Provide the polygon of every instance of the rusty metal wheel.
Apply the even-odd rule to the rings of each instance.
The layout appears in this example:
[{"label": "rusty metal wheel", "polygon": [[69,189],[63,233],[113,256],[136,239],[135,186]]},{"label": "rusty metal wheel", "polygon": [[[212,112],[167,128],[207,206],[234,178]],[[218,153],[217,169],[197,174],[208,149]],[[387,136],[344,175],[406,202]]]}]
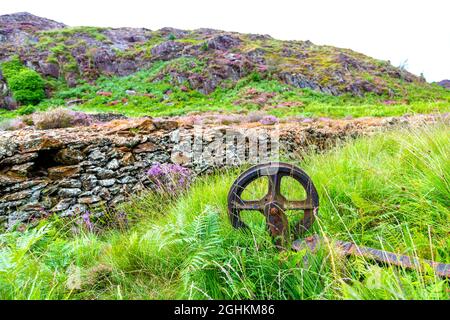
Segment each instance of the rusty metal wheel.
[{"label": "rusty metal wheel", "polygon": [[[295,225],[294,234],[297,237],[302,236],[303,233],[310,228],[315,219],[319,205],[319,198],[315,187],[312,181],[304,171],[297,167],[286,163],[275,162],[257,165],[252,167],[240,175],[233,184],[228,195],[228,212],[231,223],[236,228],[247,228],[241,217],[241,211],[248,210],[260,211],[265,217],[268,229],[275,242],[278,247],[284,247],[288,239],[289,229],[288,219],[285,213],[286,210],[296,210],[304,212],[304,217]],[[306,199],[299,201],[291,200],[287,200],[285,196],[281,194],[281,181],[283,177],[290,177],[296,180],[304,189],[306,193]],[[260,199],[248,200],[242,199],[242,193],[251,183],[262,177],[268,177],[268,191],[266,195]]]}]

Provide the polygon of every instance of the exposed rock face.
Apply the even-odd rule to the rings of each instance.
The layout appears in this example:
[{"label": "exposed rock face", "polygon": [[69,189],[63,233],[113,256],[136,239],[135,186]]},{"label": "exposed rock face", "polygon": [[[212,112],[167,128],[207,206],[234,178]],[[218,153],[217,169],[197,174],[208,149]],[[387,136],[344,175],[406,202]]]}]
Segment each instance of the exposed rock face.
[{"label": "exposed rock face", "polygon": [[284,123],[279,126],[263,126],[248,124],[237,126],[211,126],[201,133],[200,147],[202,156],[198,158],[192,156],[195,147],[190,149],[191,144],[198,136],[198,128],[179,122],[161,120],[157,121],[147,118],[136,120],[115,120],[109,123],[86,127],[46,130],[34,130],[26,129],[15,131],[0,131],[0,222],[9,225],[41,216],[50,212],[64,216],[78,214],[84,210],[98,206],[113,206],[126,200],[130,196],[152,185],[144,172],[154,163],[177,163],[190,168],[197,173],[207,172],[217,167],[229,165],[238,165],[240,161],[226,162],[222,159],[236,159],[237,155],[246,153],[246,142],[227,144],[220,154],[217,144],[217,139],[222,133],[230,130],[235,133],[237,138],[255,128],[269,134],[278,129],[280,152],[287,156],[297,154],[307,147],[323,149],[333,145],[338,141],[400,125],[407,126],[417,126],[438,121],[448,121],[444,116],[422,115],[418,116],[382,119],[372,118],[349,120],[323,120]]},{"label": "exposed rock face", "polygon": [[9,14],[0,16],[0,42],[9,42],[20,46],[25,40],[31,40],[30,35],[39,31],[63,28],[67,26],[62,23],[56,22],[52,20],[35,16],[26,12],[20,12],[22,13]]},{"label": "exposed rock face", "polygon": [[[153,80],[161,79],[170,74],[173,84],[178,85],[188,83],[192,89],[208,94],[227,81],[233,83],[255,72],[260,73],[262,77],[277,79],[295,87],[308,88],[335,95],[346,93],[361,95],[368,93],[394,95],[392,87],[402,88],[407,82],[427,86],[423,79],[383,61],[379,61],[350,50],[331,47],[315,45],[309,41],[280,41],[265,35],[243,34],[210,29],[201,29],[188,31],[171,28],[165,28],[155,31],[142,28],[102,28],[84,27],[70,28],[61,23],[24,13],[0,16],[0,62],[8,59],[13,55],[18,55],[25,65],[34,69],[44,76],[52,78],[63,78],[71,88],[83,80],[91,82],[103,75],[126,76],[160,61],[170,61],[183,57],[195,58],[203,64],[203,71],[168,69]],[[16,108],[15,102],[11,98],[6,85],[0,76],[0,108]]]},{"label": "exposed rock face", "polygon": [[437,84],[445,88],[450,89],[450,80],[443,80],[437,83]]}]

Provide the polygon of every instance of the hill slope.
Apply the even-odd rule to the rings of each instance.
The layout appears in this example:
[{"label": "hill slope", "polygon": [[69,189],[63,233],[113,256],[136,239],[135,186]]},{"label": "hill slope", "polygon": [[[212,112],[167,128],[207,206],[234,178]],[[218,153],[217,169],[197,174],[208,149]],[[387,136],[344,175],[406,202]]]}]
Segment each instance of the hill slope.
[{"label": "hill slope", "polygon": [[[17,55],[23,64],[35,70],[46,79],[46,90],[48,98],[62,86],[74,87],[86,83],[92,83],[101,76],[126,76],[141,70],[151,68],[162,61],[165,65],[145,81],[154,82],[165,80],[169,85],[197,91],[202,94],[209,94],[220,88],[228,89],[244,78],[253,77],[277,81],[295,88],[307,88],[331,95],[349,94],[359,96],[369,93],[390,98],[407,98],[410,93],[418,90],[434,92],[437,88],[405,70],[394,67],[389,62],[377,60],[351,50],[313,44],[309,41],[280,41],[266,35],[244,34],[208,29],[199,29],[191,31],[165,28],[156,31],[140,28],[122,28],[68,27],[63,24],[26,13],[0,16],[0,61],[6,61]],[[4,77],[0,77],[0,107],[11,108],[17,107]]]}]

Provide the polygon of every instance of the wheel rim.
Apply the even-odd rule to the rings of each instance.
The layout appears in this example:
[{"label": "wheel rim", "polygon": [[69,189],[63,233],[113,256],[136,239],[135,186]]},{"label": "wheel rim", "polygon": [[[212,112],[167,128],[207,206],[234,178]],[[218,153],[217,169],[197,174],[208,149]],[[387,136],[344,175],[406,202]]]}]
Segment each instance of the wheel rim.
[{"label": "wheel rim", "polygon": [[[284,212],[288,210],[304,211],[304,217],[295,225],[294,234],[297,237],[302,236],[312,225],[318,212],[319,200],[316,189],[311,179],[304,171],[297,167],[286,163],[277,162],[255,165],[243,173],[237,178],[230,189],[228,196],[228,212],[231,224],[236,228],[249,228],[241,219],[241,211],[248,210],[261,212],[265,217],[268,230],[278,247],[284,247],[289,231],[288,219]],[[290,177],[297,181],[303,188],[306,192],[306,199],[301,201],[291,200],[287,200],[281,193],[281,181],[283,177]],[[262,177],[268,177],[269,186],[267,193],[262,199],[252,200],[242,200],[242,192],[254,181]]]}]

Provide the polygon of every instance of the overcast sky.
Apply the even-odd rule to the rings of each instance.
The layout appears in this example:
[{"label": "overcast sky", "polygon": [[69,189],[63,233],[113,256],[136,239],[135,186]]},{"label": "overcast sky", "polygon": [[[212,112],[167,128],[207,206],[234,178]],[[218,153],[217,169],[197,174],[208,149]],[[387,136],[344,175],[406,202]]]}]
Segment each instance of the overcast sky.
[{"label": "overcast sky", "polygon": [[390,60],[394,65],[398,66],[407,60],[407,69],[416,74],[423,73],[428,81],[437,81],[450,78],[450,0],[309,0],[229,0],[223,1],[209,0],[165,0],[161,1],[123,0],[0,0],[0,14],[25,11],[65,23],[72,26],[82,25],[112,27],[144,27],[155,30],[166,26],[187,29],[205,27],[237,32],[268,34],[279,39],[310,40],[317,44],[326,44],[352,49],[383,60]]}]

